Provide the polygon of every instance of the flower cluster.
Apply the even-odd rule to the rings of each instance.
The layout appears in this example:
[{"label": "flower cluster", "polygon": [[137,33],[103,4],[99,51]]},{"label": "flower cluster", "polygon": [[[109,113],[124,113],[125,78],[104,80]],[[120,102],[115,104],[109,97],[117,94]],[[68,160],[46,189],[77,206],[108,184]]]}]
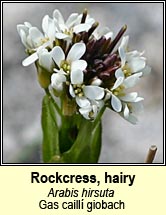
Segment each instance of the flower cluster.
[{"label": "flower cluster", "polygon": [[[109,28],[105,27],[98,30],[98,23],[84,10],[82,14],[72,13],[65,22],[65,20],[59,10],[55,10],[51,19],[47,14],[42,21],[42,32],[37,28],[26,22],[17,26],[18,32],[29,56],[23,61],[23,65],[27,66],[35,62],[38,71],[39,81],[42,87],[49,90],[53,94],[61,99],[62,103],[67,99],[72,105],[72,113],[67,114],[80,114],[87,119],[95,119],[101,109],[107,107],[120,114],[120,116],[134,124],[138,121],[134,113],[142,110],[142,103],[143,98],[138,96],[138,92],[128,92],[128,90],[137,84],[141,77],[150,72],[150,68],[146,64],[146,60],[141,52],[128,50],[128,44],[129,36],[122,36],[128,27],[124,25],[115,37]],[[116,48],[117,44],[121,40],[120,45]]]}]

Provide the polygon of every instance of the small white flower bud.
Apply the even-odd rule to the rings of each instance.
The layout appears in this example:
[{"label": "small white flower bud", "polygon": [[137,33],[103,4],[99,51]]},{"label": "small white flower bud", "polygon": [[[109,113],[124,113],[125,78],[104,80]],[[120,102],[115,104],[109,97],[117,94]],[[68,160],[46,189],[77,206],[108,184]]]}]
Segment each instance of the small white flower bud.
[{"label": "small white flower bud", "polygon": [[92,84],[90,85],[99,86],[103,83],[102,82],[99,78],[95,78],[91,83]]}]

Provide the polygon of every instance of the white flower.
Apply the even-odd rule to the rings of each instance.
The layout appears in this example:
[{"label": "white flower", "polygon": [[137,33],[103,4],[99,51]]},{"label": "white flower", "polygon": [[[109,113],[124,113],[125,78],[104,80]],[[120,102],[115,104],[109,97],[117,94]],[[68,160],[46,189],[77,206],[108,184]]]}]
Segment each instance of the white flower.
[{"label": "white flower", "polygon": [[89,18],[89,20],[87,17],[85,23],[80,23],[81,19],[81,16],[76,13],[72,13],[68,18],[66,22],[65,22],[63,17],[59,10],[55,9],[57,10],[54,10],[53,15],[54,20],[56,21],[57,33],[55,34],[56,38],[61,39],[65,39],[72,38],[73,34],[73,32],[77,34],[78,33],[85,31],[87,31],[91,28],[93,21],[92,23],[92,19]]},{"label": "white flower", "polygon": [[134,115],[134,114],[142,111],[143,107],[141,101],[142,103],[143,98],[138,96],[138,92],[126,93],[125,90],[134,86],[139,80],[142,75],[142,72],[136,73],[126,78],[125,77],[124,73],[120,67],[115,73],[116,80],[113,86],[110,90],[106,90],[107,92],[105,97],[105,101],[108,101],[106,100],[110,99],[111,106],[114,111],[118,112],[120,116],[121,116],[125,119],[133,124],[135,124],[137,123],[137,119]]},{"label": "white flower", "polygon": [[[17,25],[17,30],[20,36],[22,42],[25,47],[29,50],[34,49],[36,48],[36,44],[35,43],[34,44],[32,40],[34,32],[36,31],[36,27],[34,27],[28,22],[24,22],[24,24],[21,24]],[[41,32],[40,31],[41,35],[40,33],[41,38],[43,38],[43,36]]]},{"label": "white flower", "polygon": [[22,30],[20,30],[20,35],[22,39],[23,42],[24,40],[24,44],[28,44],[27,45],[26,49],[27,47],[28,52],[33,53],[29,56],[22,62],[23,66],[27,66],[31,64],[37,60],[38,58],[37,52],[38,48],[42,47],[44,48],[50,45],[50,42],[46,40],[45,39],[42,33],[35,27],[30,27],[27,35],[24,34],[26,33]]},{"label": "white flower", "polygon": [[103,100],[99,100],[101,101],[91,101],[91,104],[90,105],[83,108],[79,108],[79,111],[84,118],[89,120],[90,119],[95,119],[98,113],[104,105],[104,104]]},{"label": "white flower", "polygon": [[102,99],[104,96],[104,89],[98,86],[93,85],[89,85],[85,86],[83,82],[84,75],[82,70],[77,69],[79,70],[72,70],[71,73],[71,83],[69,89],[70,95],[76,99],[76,102],[80,108],[85,108],[83,109],[90,108],[92,100],[94,102],[95,102]]},{"label": "white flower", "polygon": [[53,59],[59,68],[63,68],[63,66],[67,66],[69,67],[65,69],[67,70],[67,69],[71,70],[79,68],[83,70],[85,69],[87,65],[86,61],[82,60],[78,60],[84,55],[86,48],[86,47],[84,43],[75,43],[71,48],[66,58],[65,59],[65,54],[62,49],[62,48],[58,46],[54,47],[52,51],[52,55]]},{"label": "white flower", "polygon": [[[55,72],[59,74],[58,76],[57,74],[53,76],[55,78],[51,80],[51,84],[56,90],[56,77],[59,84],[60,79],[63,83],[64,82],[67,80],[65,76],[67,76],[69,77],[72,72],[75,71],[79,70],[82,71],[87,67],[87,65],[86,61],[80,59],[83,55],[85,52],[86,48],[84,43],[75,43],[71,48],[67,56],[68,57],[65,57],[65,53],[63,52],[62,48],[58,46],[54,47],[51,53],[54,61],[58,67],[58,69],[54,69]],[[67,79],[70,81],[70,78]],[[65,77],[62,77],[63,76]]]},{"label": "white flower", "polygon": [[136,51],[127,52],[127,48],[129,39],[129,36],[124,36],[118,49],[119,55],[121,59],[121,66],[126,76],[128,76],[134,73],[140,72],[141,70],[142,72],[146,65],[146,60],[143,56],[142,58],[143,52],[142,53],[135,50]]},{"label": "white flower", "polygon": [[108,91],[109,96],[110,94],[111,100],[111,105],[114,111],[115,110],[117,112],[121,112],[122,110],[122,103],[125,102],[135,102],[135,101],[137,98],[137,93],[130,93],[126,94],[124,90],[134,86],[139,80],[140,76],[142,76],[142,74],[141,72],[133,75],[126,78],[125,77],[123,72],[120,67],[115,73],[116,80],[113,86],[110,91],[110,92]]},{"label": "white flower", "polygon": [[143,106],[142,101],[145,100],[141,97],[137,97],[137,95],[134,100],[133,98],[133,101],[128,102],[124,102],[123,105],[123,110],[120,114],[123,118],[133,124],[135,124],[139,121],[138,120],[135,115],[136,114],[143,111]]},{"label": "white flower", "polygon": [[68,81],[70,85],[69,88],[69,92],[72,97],[75,98],[77,104],[80,108],[79,110],[82,115],[86,118],[90,117],[91,118],[95,117],[99,108],[98,101],[100,101],[104,96],[104,89],[96,85],[101,83],[100,81],[96,82],[95,81],[95,85],[90,85],[86,86],[84,84],[84,74],[83,72],[87,65],[86,61],[80,59],[83,55],[85,52],[86,47],[84,43],[75,43],[71,48],[66,58],[65,55],[61,47],[54,47],[52,51],[52,55],[54,60],[58,67],[58,69],[53,69],[56,73],[52,75],[51,80],[51,86],[55,89],[59,91],[63,90],[63,83],[67,81]]},{"label": "white flower", "polygon": [[51,19],[46,15],[43,19],[42,23],[42,27],[44,32],[44,35],[37,27],[33,27],[30,23],[26,22],[22,25],[17,25],[17,30],[21,38],[21,40],[24,46],[25,46],[29,53],[33,53],[30,56],[25,59],[22,63],[24,66],[27,66],[31,64],[37,60],[38,59],[38,55],[37,53],[38,49],[42,47],[43,48],[50,47],[51,49],[53,45],[53,41],[55,38],[55,32],[56,30],[55,21]]}]

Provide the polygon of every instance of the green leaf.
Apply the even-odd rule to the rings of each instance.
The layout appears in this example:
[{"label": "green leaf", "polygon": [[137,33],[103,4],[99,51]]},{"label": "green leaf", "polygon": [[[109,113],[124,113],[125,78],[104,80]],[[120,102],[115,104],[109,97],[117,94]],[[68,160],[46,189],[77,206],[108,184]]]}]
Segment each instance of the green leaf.
[{"label": "green leaf", "polygon": [[57,124],[56,119],[55,108],[53,103],[52,102],[51,98],[47,95],[45,95],[43,99],[42,106],[42,118],[41,118],[43,134],[43,145],[42,143],[43,149],[43,161],[46,163],[50,161],[53,156],[60,156],[59,145],[59,133]]},{"label": "green leaf", "polygon": [[63,155],[63,159],[65,163],[97,163],[100,154],[101,146],[101,131],[102,127],[101,126],[101,122],[98,122],[96,126],[95,125],[94,123],[83,119],[81,124],[77,138],[71,149],[64,153]]}]

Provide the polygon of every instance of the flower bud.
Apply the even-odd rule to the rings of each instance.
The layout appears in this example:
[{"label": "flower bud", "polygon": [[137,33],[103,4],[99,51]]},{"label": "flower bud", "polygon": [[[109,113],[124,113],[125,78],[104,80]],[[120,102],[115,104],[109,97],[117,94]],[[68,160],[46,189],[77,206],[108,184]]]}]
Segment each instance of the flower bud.
[{"label": "flower bud", "polygon": [[91,85],[100,86],[102,83],[102,81],[98,78],[94,78],[91,83]]},{"label": "flower bud", "polygon": [[66,95],[63,97],[62,112],[64,116],[72,116],[76,111],[76,105],[75,101],[71,99]]},{"label": "flower bud", "polygon": [[37,67],[37,74],[39,83],[41,87],[45,89],[48,88],[49,84],[50,86],[51,80],[51,73],[44,69],[38,65],[36,63]]}]

